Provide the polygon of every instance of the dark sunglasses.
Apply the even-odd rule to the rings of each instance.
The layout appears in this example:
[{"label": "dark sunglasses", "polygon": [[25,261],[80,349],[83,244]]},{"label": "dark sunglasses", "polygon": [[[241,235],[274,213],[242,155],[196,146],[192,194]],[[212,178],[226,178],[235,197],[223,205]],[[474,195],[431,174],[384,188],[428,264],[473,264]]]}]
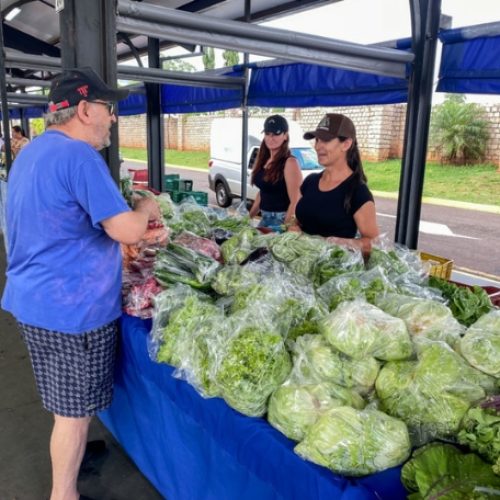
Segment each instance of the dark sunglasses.
[{"label": "dark sunglasses", "polygon": [[100,104],[106,106],[110,115],[116,114],[115,113],[115,104],[114,102],[100,101],[89,101],[87,102]]}]

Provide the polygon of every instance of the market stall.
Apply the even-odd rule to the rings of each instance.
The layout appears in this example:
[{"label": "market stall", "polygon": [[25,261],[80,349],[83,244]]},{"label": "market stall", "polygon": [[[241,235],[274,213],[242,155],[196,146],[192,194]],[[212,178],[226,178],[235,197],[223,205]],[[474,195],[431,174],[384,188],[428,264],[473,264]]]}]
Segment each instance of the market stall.
[{"label": "market stall", "polygon": [[122,339],[116,374],[114,403],[111,408],[99,416],[151,483],[169,500],[182,499],[274,499],[278,498],[295,499],[402,499],[407,496],[400,480],[400,467],[362,478],[350,479],[336,475],[324,468],[305,461],[293,452],[294,443],[269,425],[265,419],[247,417],[230,408],[221,398],[203,399],[187,382],[171,377],[173,367],[152,362],[148,356],[147,341],[151,322],[126,315],[122,316]]}]

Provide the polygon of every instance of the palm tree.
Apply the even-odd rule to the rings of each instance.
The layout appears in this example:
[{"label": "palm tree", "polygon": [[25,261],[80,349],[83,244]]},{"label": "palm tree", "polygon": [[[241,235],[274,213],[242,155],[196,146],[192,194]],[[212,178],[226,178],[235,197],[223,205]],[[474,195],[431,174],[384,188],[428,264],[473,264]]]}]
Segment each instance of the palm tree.
[{"label": "palm tree", "polygon": [[448,95],[443,104],[435,107],[432,114],[430,143],[441,151],[442,157],[453,164],[468,164],[480,161],[484,158],[489,136],[488,128],[489,122],[485,119],[483,106],[472,103],[466,103],[464,94]]}]

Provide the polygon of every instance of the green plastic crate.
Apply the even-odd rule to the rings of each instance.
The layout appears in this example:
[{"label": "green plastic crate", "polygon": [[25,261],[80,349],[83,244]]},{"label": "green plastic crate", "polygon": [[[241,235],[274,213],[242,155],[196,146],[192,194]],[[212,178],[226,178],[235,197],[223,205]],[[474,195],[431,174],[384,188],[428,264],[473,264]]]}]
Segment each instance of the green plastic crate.
[{"label": "green plastic crate", "polygon": [[178,189],[181,191],[188,192],[192,191],[193,185],[193,181],[189,179],[180,179],[179,181],[179,185]]},{"label": "green plastic crate", "polygon": [[208,204],[208,193],[199,191],[172,191],[171,194],[172,202],[179,203],[186,198],[190,196],[194,198],[195,202],[200,205],[207,206]]},{"label": "green plastic crate", "polygon": [[179,180],[180,179],[180,175],[178,174],[166,174],[164,177],[165,181],[173,179],[175,180]]},{"label": "green plastic crate", "polygon": [[180,191],[180,180],[178,179],[165,179],[165,190],[168,191]]}]

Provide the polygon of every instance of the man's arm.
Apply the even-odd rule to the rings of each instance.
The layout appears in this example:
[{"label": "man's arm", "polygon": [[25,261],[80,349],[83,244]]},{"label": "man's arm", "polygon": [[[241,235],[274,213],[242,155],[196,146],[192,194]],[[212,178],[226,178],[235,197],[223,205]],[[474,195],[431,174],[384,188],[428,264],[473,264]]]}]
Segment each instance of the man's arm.
[{"label": "man's arm", "polygon": [[149,197],[145,197],[138,200],[133,211],[123,212],[100,222],[108,236],[114,240],[126,244],[137,244],[142,238],[146,232],[149,220],[158,220],[160,217],[159,207],[156,201]]}]

